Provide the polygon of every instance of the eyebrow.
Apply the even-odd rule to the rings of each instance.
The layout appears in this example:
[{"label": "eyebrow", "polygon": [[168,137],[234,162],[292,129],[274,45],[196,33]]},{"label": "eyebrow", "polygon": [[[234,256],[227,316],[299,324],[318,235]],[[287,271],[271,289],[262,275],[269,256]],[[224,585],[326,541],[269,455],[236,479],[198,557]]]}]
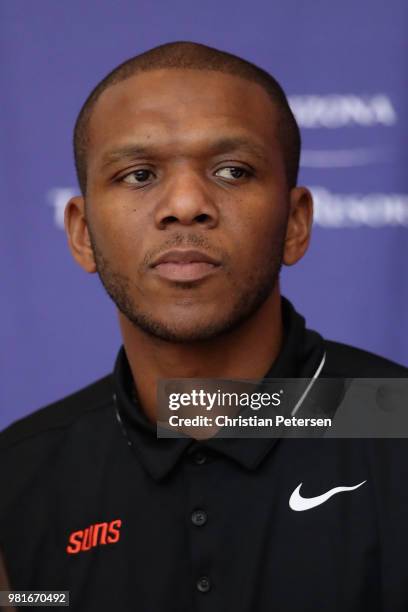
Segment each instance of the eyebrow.
[{"label": "eyebrow", "polygon": [[[263,161],[267,160],[267,155],[263,146],[245,137],[240,136],[222,137],[209,145],[208,149],[209,155],[214,155],[226,153],[238,150],[243,150],[252,154]],[[102,159],[102,169],[112,164],[120,161],[133,160],[144,157],[151,157],[157,154],[158,147],[150,145],[144,145],[135,143],[116,148],[107,152]]]}]

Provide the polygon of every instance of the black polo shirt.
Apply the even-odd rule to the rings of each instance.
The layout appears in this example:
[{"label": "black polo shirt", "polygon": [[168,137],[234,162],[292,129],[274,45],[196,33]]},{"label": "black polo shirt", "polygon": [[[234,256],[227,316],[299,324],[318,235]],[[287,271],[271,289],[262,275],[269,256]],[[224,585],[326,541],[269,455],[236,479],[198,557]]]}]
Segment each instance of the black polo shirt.
[{"label": "black polo shirt", "polygon": [[[15,423],[0,435],[0,544],[13,590],[70,590],[71,609],[86,612],[105,610],[156,612],[263,612],[408,611],[408,440],[287,439],[235,439],[218,437],[200,442],[188,438],[158,439],[155,430],[132,397],[132,379],[124,348],[120,348],[113,373],[82,390]],[[324,340],[320,335],[305,328],[304,320],[285,299],[283,303],[285,338],[283,349],[266,377],[312,377],[326,352],[322,377],[407,377],[408,370],[384,359],[348,346]],[[304,497],[317,497],[340,486],[350,488],[305,511],[296,511],[288,503],[301,482]]]}]

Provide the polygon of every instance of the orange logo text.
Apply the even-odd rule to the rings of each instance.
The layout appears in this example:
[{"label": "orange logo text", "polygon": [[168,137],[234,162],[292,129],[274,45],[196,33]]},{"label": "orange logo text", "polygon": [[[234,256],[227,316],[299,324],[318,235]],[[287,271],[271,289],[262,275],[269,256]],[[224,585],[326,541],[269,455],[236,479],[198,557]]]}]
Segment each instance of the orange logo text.
[{"label": "orange logo text", "polygon": [[122,521],[119,519],[108,522],[99,523],[91,525],[85,529],[73,532],[69,537],[69,543],[66,548],[66,552],[69,554],[76,554],[82,551],[86,551],[99,545],[113,544],[119,541],[120,537],[120,529]]}]

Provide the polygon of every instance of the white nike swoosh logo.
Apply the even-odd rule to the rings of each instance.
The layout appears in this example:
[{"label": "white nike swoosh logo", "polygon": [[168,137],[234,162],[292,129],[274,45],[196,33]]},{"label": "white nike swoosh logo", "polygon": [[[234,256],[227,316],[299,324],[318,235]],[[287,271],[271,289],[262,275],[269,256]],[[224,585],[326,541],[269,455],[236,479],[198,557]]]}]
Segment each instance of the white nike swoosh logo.
[{"label": "white nike swoosh logo", "polygon": [[367,482],[366,480],[354,486],[342,486],[336,487],[321,495],[310,498],[305,498],[300,495],[300,489],[303,483],[300,483],[298,487],[293,492],[289,500],[289,505],[292,510],[297,511],[302,511],[310,509],[322,504],[335,495],[342,492],[351,491],[355,490]]}]

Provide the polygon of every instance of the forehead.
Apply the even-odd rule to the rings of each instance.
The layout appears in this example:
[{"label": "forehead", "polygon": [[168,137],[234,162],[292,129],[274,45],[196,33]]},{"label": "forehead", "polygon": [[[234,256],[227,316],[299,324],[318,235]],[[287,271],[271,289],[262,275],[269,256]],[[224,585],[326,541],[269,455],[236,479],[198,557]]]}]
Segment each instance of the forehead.
[{"label": "forehead", "polygon": [[264,89],[258,84],[237,76],[213,71],[202,71],[187,69],[162,69],[140,73],[110,87],[103,92],[94,107],[89,126],[89,141],[88,160],[97,162],[113,147],[139,142],[143,144],[172,147],[175,153],[189,148],[210,146],[215,139],[236,135],[247,138],[257,144],[273,150],[278,146],[277,135],[278,109]]}]

